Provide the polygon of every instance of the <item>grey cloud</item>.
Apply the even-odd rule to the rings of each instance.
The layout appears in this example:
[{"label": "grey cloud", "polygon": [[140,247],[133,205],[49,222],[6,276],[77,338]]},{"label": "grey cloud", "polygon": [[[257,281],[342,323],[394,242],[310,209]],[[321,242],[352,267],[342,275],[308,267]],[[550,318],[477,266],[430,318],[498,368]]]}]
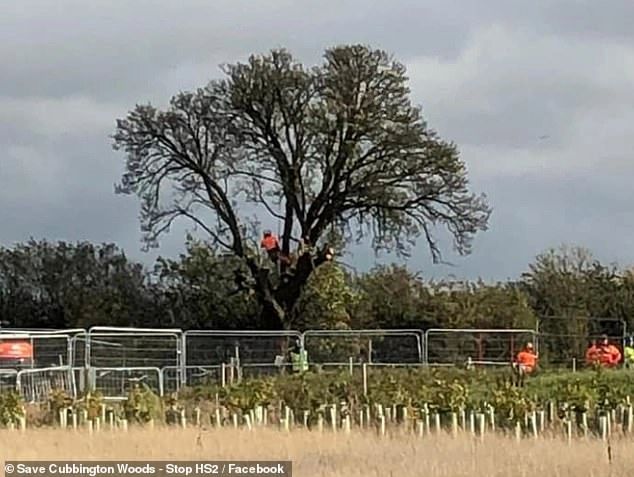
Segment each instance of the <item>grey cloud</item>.
[{"label": "grey cloud", "polygon": [[89,94],[110,98],[134,98],[134,94],[147,95],[148,89],[160,88],[161,77],[177,71],[182,65],[193,65],[202,74],[195,84],[218,74],[217,63],[233,61],[250,53],[285,45],[304,58],[315,62],[324,47],[341,42],[364,42],[381,45],[405,56],[424,53],[445,56],[459,51],[466,39],[468,29],[464,21],[459,21],[459,3],[447,3],[457,15],[448,15],[441,10],[421,6],[420,2],[402,1],[398,7],[384,2],[348,1],[311,2],[307,1],[240,2],[224,1],[155,2],[140,1],[134,2],[22,2],[3,7],[8,10],[0,26],[3,40],[0,44],[0,61],[13,65],[0,80],[0,90],[13,95],[54,95]]},{"label": "grey cloud", "polygon": [[[410,67],[415,91],[438,126],[450,134],[461,144],[491,145],[527,149],[538,148],[565,147],[580,115],[595,111],[597,120],[608,119],[610,112],[624,104],[634,105],[634,94],[629,86],[634,78],[634,47],[626,48],[607,42],[599,44],[590,41],[576,42],[564,37],[538,35],[497,26],[480,30],[473,36],[470,44],[455,61],[442,61],[426,58],[412,61]],[[549,136],[547,141],[537,140],[544,135]]]},{"label": "grey cloud", "polygon": [[625,1],[615,1],[608,4],[586,0],[539,0],[529,3],[516,0],[510,1],[496,0],[487,4],[487,9],[496,21],[518,25],[537,31],[562,36],[568,35],[574,38],[585,40],[592,39],[600,41],[612,39],[629,43],[634,37],[634,33],[631,27],[631,20],[634,16],[634,3]]}]

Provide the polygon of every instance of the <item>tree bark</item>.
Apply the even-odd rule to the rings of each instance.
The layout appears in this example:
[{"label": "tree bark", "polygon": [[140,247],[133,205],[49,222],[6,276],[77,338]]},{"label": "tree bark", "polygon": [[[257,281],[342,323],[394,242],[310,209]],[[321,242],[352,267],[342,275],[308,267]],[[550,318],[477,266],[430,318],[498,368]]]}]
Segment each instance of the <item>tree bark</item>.
[{"label": "tree bark", "polygon": [[291,329],[295,311],[295,307],[312,272],[319,266],[329,260],[327,256],[331,251],[327,246],[313,253],[305,252],[299,255],[294,268],[286,270],[282,275],[280,283],[276,288],[271,282],[268,269],[260,266],[253,260],[247,260],[252,275],[255,280],[255,293],[261,305],[260,328],[267,330],[282,330]]}]

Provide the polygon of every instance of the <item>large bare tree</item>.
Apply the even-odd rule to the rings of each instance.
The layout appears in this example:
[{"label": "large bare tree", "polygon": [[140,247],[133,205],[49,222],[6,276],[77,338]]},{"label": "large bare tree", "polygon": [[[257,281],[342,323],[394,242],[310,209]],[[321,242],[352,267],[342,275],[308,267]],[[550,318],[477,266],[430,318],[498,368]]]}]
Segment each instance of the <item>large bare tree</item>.
[{"label": "large bare tree", "polygon": [[[114,137],[114,149],[125,151],[128,162],[118,192],[137,195],[141,201],[141,220],[147,244],[154,245],[175,219],[185,217],[204,230],[215,244],[243,260],[245,275],[236,274],[237,285],[252,290],[262,307],[265,327],[289,326],[295,305],[312,270],[331,258],[328,236],[343,238],[343,244],[370,236],[375,250],[388,249],[406,255],[422,235],[435,262],[441,259],[441,251],[433,230],[439,226],[449,230],[459,254],[468,254],[473,236],[487,227],[490,210],[485,197],[470,193],[466,169],[454,144],[443,140],[424,122],[420,108],[411,102],[405,67],[383,51],[354,44],[327,49],[321,64],[310,69],[297,62],[287,50],[274,50],[268,54],[251,56],[248,61],[223,67],[224,76],[193,92],[181,92],[172,98],[168,107],[162,110],[150,105],[137,105],[124,119],[118,120]],[[254,224],[242,208],[250,202],[279,223],[282,255],[292,256],[296,243],[304,241],[311,246],[300,248],[291,266],[282,266],[282,279],[278,280],[274,268],[258,257]]]}]

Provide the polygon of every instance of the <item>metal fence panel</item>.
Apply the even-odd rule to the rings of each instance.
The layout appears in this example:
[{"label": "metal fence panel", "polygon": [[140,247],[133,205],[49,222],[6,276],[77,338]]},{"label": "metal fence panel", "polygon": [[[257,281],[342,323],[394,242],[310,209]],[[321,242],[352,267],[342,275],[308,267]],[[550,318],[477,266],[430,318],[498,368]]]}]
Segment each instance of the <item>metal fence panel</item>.
[{"label": "metal fence panel", "polygon": [[77,395],[73,372],[71,366],[62,366],[40,369],[26,369],[18,372],[16,386],[25,401],[31,403],[38,403],[47,401],[53,390],[58,390],[63,391],[71,397],[76,397]]},{"label": "metal fence panel", "polygon": [[560,316],[540,317],[539,322],[539,332],[541,348],[541,362],[553,365],[563,365],[570,366],[574,359],[579,366],[585,362],[585,354],[592,341],[600,339],[602,335],[607,335],[610,341],[622,350],[627,332],[627,325],[624,320],[609,318],[592,317],[576,315]]},{"label": "metal fence panel", "polygon": [[[177,392],[185,385],[192,387],[196,386],[219,385],[225,384],[229,382],[229,376],[231,371],[228,366],[220,365],[212,365],[210,366],[185,366],[184,370],[178,367],[165,367],[161,369],[162,379],[165,393]],[[180,379],[184,375],[184,382]]]},{"label": "metal fence panel", "polygon": [[509,364],[527,341],[533,342],[539,351],[539,344],[536,331],[529,329],[429,329],[425,333],[426,362],[431,365],[455,365],[468,363],[496,365],[497,364]]},{"label": "metal fence panel", "polygon": [[17,390],[17,383],[18,371],[13,369],[0,369],[0,393],[8,392]]},{"label": "metal fence panel", "polygon": [[134,328],[94,327],[89,330],[87,338],[87,363],[89,367],[110,368],[118,367],[125,368],[154,367],[175,366],[180,367],[184,364],[182,360],[182,331],[177,329],[150,329]]},{"label": "metal fence panel", "polygon": [[90,374],[91,388],[95,391],[100,392],[105,399],[125,399],[128,394],[135,385],[146,385],[160,396],[164,395],[163,377],[161,371],[158,367],[91,367]]},{"label": "metal fence panel", "polygon": [[423,362],[423,355],[422,332],[418,330],[310,330],[303,333],[304,346],[308,353],[309,363],[327,366],[334,366],[349,365],[350,361],[354,363],[395,364],[418,364]]},{"label": "metal fence panel", "polygon": [[[15,332],[8,333],[5,329],[0,335],[0,341],[11,340],[22,341],[30,343],[33,353],[33,359],[20,363],[14,363],[14,367],[21,369],[28,368],[38,368],[56,366],[68,366],[72,359],[72,353],[71,336],[63,333],[49,333]],[[3,362],[0,366],[5,367]]]},{"label": "metal fence panel", "polygon": [[72,369],[73,377],[75,385],[78,395],[82,394],[88,391],[89,389],[88,372],[86,367],[82,366],[80,367],[71,367]]},{"label": "metal fence panel", "polygon": [[[227,331],[193,330],[185,332],[185,360],[187,369],[194,369],[198,367],[213,369],[222,365],[232,363],[239,369],[243,376],[253,376],[276,373],[288,364],[287,350],[296,341],[302,342],[302,334],[296,331]],[[191,384],[192,375],[189,370],[186,374],[187,384]]]},{"label": "metal fence panel", "polygon": [[145,383],[162,396],[165,392],[178,391],[185,385],[193,386],[228,383],[240,378],[281,373],[290,365],[288,350],[296,340],[308,351],[309,364],[324,367],[358,366],[362,363],[377,366],[401,366],[475,364],[507,365],[527,341],[535,342],[542,364],[569,363],[571,359],[582,360],[590,340],[606,333],[615,344],[621,344],[627,330],[624,321],[582,317],[550,317],[539,321],[539,330],[523,329],[455,329],[403,330],[309,330],[302,333],[295,331],[252,331],[153,329],[113,327],[95,327],[90,329],[48,330],[0,329],[0,339],[27,339],[32,343],[34,356],[32,363],[0,367],[0,392],[17,388],[28,402],[44,401],[53,389],[59,388],[74,396],[89,389],[99,390],[107,398],[124,398],[134,384]]}]

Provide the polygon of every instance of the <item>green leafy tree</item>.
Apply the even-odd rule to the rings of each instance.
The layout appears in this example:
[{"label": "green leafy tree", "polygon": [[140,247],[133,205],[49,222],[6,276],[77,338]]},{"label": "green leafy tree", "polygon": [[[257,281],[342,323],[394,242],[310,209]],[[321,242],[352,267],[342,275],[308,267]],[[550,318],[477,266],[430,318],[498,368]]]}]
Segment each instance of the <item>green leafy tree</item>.
[{"label": "green leafy tree", "polygon": [[592,276],[597,277],[608,271],[592,256],[590,251],[581,247],[562,246],[558,249],[550,249],[538,255],[533,263],[529,265],[529,271],[523,274],[522,285],[531,298],[531,303],[538,314],[542,316],[588,316],[591,312],[590,302],[594,299],[588,293],[592,287]]},{"label": "green leafy tree", "polygon": [[615,266],[606,266],[596,259],[588,249],[576,246],[562,246],[557,249],[550,249],[538,255],[522,278],[521,286],[530,298],[530,304],[541,319],[540,328],[547,340],[545,350],[550,354],[549,359],[556,361],[567,361],[573,357],[582,358],[590,339],[604,333],[617,337],[623,333],[623,326],[619,320],[629,320],[634,310],[634,300],[631,274],[622,272]]},{"label": "green leafy tree", "polygon": [[362,297],[354,312],[355,326],[366,327],[403,328],[535,328],[536,318],[525,293],[517,287],[507,283],[487,284],[482,281],[471,282],[455,281],[426,282],[419,276],[411,272],[404,266],[378,267],[358,279],[356,284]]},{"label": "green leafy tree", "polygon": [[188,238],[187,251],[176,260],[160,258],[157,262],[154,273],[157,280],[164,305],[173,318],[174,326],[191,329],[242,329],[257,328],[258,305],[252,294],[241,291],[235,292],[234,278],[236,274],[244,274],[243,264],[233,256],[220,255],[211,247],[204,243]]},{"label": "green leafy tree", "polygon": [[[264,326],[276,328],[287,326],[304,287],[314,270],[332,258],[331,246],[325,235],[333,229],[348,242],[370,235],[375,249],[389,249],[405,255],[418,237],[423,236],[435,260],[441,260],[440,248],[434,236],[435,226],[450,230],[458,253],[468,254],[474,234],[486,229],[490,211],[485,198],[470,192],[465,165],[459,157],[456,145],[444,140],[428,127],[418,106],[412,104],[405,67],[383,51],[357,45],[336,47],[326,50],[322,64],[308,69],[284,50],[251,56],[247,62],[225,66],[225,76],[195,91],[176,94],[164,111],[151,105],[138,105],[123,119],[119,120],[113,137],[115,149],[125,151],[127,162],[118,192],[137,195],[141,202],[141,219],[147,245],[153,245],[175,220],[183,218],[195,223],[216,244],[242,261],[249,274],[249,280],[240,280],[239,286],[251,288],[261,308]],[[282,279],[276,277],[269,262],[258,257],[255,243],[260,225],[245,214],[247,204],[255,206],[260,216],[267,215],[269,223],[279,223],[282,254],[290,257],[294,244],[306,241],[289,265],[281,265]]]},{"label": "green leafy tree", "polygon": [[413,328],[428,327],[433,324],[425,314],[423,306],[427,292],[421,279],[405,267],[401,266],[377,266],[369,272],[358,277],[354,283],[360,296],[353,311],[354,328]]},{"label": "green leafy tree", "polygon": [[430,292],[427,296],[426,312],[439,327],[452,328],[518,328],[534,329],[537,321],[527,296],[518,288],[506,283],[486,284],[481,280],[473,282],[458,281],[434,283],[430,284]]},{"label": "green leafy tree", "polygon": [[351,321],[350,312],[360,297],[351,287],[348,279],[343,269],[335,263],[330,263],[324,265],[311,275],[303,294],[298,303],[298,318],[294,326],[304,329],[350,329]]},{"label": "green leafy tree", "polygon": [[53,243],[32,240],[25,244],[18,244],[13,249],[0,248],[0,320],[17,327],[63,328],[68,327],[88,327],[94,325],[141,325],[149,319],[160,322],[160,317],[154,314],[153,297],[146,287],[146,273],[140,264],[129,261],[123,252],[111,244],[96,246],[86,242],[71,244],[63,242]]},{"label": "green leafy tree", "polygon": [[[536,326],[536,318],[525,294],[516,288],[505,283],[487,284],[481,281],[475,282],[441,282],[430,285],[431,292],[427,297],[424,307],[425,312],[435,324],[433,328],[460,328],[485,330],[510,329],[534,330]],[[465,332],[463,333],[436,333],[428,335],[429,359],[442,362],[463,361],[467,356],[479,360],[490,360],[509,362],[525,342],[533,339],[532,331],[517,332],[510,334],[504,334],[494,331]]]}]

